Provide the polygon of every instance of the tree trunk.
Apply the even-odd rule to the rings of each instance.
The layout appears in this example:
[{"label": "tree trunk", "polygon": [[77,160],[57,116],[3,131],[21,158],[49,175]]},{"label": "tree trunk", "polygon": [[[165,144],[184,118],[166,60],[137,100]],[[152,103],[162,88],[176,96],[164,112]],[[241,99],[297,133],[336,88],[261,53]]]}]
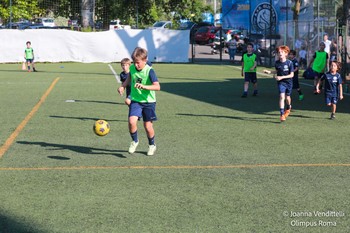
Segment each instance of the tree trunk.
[{"label": "tree trunk", "polygon": [[94,28],[94,23],[95,5],[95,0],[82,0],[81,17],[82,15],[82,27],[85,28],[90,27]]},{"label": "tree trunk", "polygon": [[302,0],[294,0],[295,4],[293,10],[293,19],[295,23],[295,39],[298,39],[299,37],[299,25],[298,20],[300,11],[301,1]]}]

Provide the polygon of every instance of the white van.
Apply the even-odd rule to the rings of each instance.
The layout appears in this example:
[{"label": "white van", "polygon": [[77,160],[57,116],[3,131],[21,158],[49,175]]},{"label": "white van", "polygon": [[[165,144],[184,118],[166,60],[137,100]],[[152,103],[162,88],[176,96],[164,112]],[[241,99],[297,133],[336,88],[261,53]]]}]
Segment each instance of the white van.
[{"label": "white van", "polygon": [[33,20],[33,24],[37,25],[41,25],[45,27],[54,27],[56,26],[54,22],[54,19],[52,18],[36,18]]},{"label": "white van", "polygon": [[172,27],[172,22],[170,21],[159,21],[155,23],[151,26],[153,27],[149,27],[149,29],[171,29]]}]

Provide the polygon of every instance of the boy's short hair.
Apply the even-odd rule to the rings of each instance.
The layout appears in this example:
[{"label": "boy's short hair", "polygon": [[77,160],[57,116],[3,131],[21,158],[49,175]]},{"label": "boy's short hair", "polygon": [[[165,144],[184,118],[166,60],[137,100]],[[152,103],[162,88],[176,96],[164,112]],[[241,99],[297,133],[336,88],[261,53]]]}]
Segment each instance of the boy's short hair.
[{"label": "boy's short hair", "polygon": [[250,46],[254,48],[254,46],[252,42],[248,42],[247,45],[247,47]]},{"label": "boy's short hair", "polygon": [[31,44],[31,42],[29,41],[27,41],[26,44]]},{"label": "boy's short hair", "polygon": [[276,52],[281,51],[279,50],[285,51],[288,55],[290,51],[290,48],[289,47],[285,45],[282,45],[276,48]]},{"label": "boy's short hair", "polygon": [[126,64],[131,65],[131,60],[128,58],[123,58],[121,61],[121,65],[122,65]]},{"label": "boy's short hair", "polygon": [[146,49],[140,47],[136,47],[132,54],[132,59],[135,60],[147,60],[148,53]]},{"label": "boy's short hair", "polygon": [[289,54],[293,54],[291,55],[296,56],[296,51],[294,50],[290,50]]}]

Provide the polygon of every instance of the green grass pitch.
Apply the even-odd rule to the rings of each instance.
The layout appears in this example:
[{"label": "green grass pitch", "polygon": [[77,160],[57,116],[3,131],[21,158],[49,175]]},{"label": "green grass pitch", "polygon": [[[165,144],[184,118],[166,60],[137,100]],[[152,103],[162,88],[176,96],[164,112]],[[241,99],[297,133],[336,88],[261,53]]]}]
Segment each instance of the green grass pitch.
[{"label": "green grass pitch", "polygon": [[[314,232],[350,232],[350,146],[350,97],[347,92],[344,99],[339,102],[335,120],[329,120],[330,110],[324,103],[323,95],[312,95],[312,81],[301,79],[305,100],[297,101],[297,94],[293,93],[292,112],[285,123],[279,123],[278,94],[276,82],[270,77],[258,73],[259,97],[253,97],[251,91],[246,99],[241,98],[243,83],[239,67],[224,65],[184,64],[153,64],[161,85],[161,91],[157,92],[157,110],[158,120],[155,124],[157,151],[155,156],[147,157],[147,140],[141,121],[138,126],[140,143],[136,153],[130,156],[127,152],[130,141],[127,125],[128,108],[124,103],[124,98],[117,94],[118,83],[107,64],[54,63],[50,64],[37,64],[38,73],[20,71],[21,64],[0,64],[0,95],[1,105],[0,144],[1,148],[31,112],[34,112],[0,159],[0,232],[9,233],[121,232],[180,233],[203,232],[207,233]],[[97,137],[92,130],[93,122],[98,119],[105,119],[111,124],[111,131],[106,137]],[[59,78],[43,101],[43,95],[57,78]],[[112,64],[113,68],[119,73],[121,64]],[[32,109],[41,102],[37,110]]]}]

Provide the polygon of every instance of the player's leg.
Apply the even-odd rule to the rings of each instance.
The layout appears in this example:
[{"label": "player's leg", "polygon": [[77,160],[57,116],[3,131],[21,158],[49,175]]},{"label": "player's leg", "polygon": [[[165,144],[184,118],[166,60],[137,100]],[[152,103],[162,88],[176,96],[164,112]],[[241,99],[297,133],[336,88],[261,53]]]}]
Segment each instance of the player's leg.
[{"label": "player's leg", "polygon": [[331,100],[331,111],[332,111],[330,119],[335,119],[336,107],[337,102],[337,98],[335,97],[334,96]]},{"label": "player's leg", "polygon": [[155,110],[156,104],[154,103],[149,103],[148,105],[147,103],[143,109],[142,115],[144,120],[144,127],[147,135],[149,146],[148,150],[147,155],[154,155],[155,151],[156,151],[155,136],[155,132],[153,126],[153,121],[157,120],[157,118]]},{"label": "player's leg", "polygon": [[254,89],[253,93],[253,96],[257,96],[258,94],[257,81],[257,77],[256,72],[253,72],[251,75],[251,81],[253,84],[253,91]]},{"label": "player's leg", "polygon": [[28,72],[30,72],[31,62],[31,60],[29,59],[27,59],[27,66]]},{"label": "player's leg", "polygon": [[247,97],[248,93],[248,90],[250,81],[250,77],[248,72],[244,72],[244,89],[243,93],[241,97],[243,98]]},{"label": "player's leg", "polygon": [[32,63],[32,68],[34,72],[38,72],[37,71],[35,67],[35,63],[33,58]]},{"label": "player's leg", "polygon": [[128,96],[125,100],[125,104],[129,106],[130,106],[131,102],[130,98]]},{"label": "player's leg", "polygon": [[278,84],[279,92],[280,93],[279,96],[279,102],[280,114],[280,118],[281,122],[285,121],[286,120],[284,115],[285,101],[286,86],[281,83],[282,84]]},{"label": "player's leg", "polygon": [[291,111],[292,106],[291,105],[292,100],[291,98],[293,87],[293,82],[289,82],[291,83],[286,84],[285,97],[285,104],[286,104],[285,108],[285,112],[284,115],[286,119],[289,115]]},{"label": "player's leg", "polygon": [[319,92],[319,86],[320,84],[319,75],[316,71],[315,73],[314,82],[314,93],[316,96]]},{"label": "player's leg", "polygon": [[135,102],[131,102],[130,106],[129,107],[129,117],[128,122],[129,132],[132,139],[132,141],[129,148],[129,153],[131,154],[135,152],[137,147],[139,143],[138,137],[137,126],[138,119],[142,116],[142,109],[139,103]]}]

